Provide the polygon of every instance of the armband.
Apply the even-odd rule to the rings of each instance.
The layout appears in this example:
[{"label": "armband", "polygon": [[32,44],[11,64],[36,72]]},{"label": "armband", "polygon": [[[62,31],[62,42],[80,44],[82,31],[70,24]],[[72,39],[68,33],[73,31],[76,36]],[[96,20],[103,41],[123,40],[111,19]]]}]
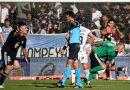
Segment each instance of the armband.
[{"label": "armband", "polygon": [[67,47],[65,46],[61,49],[65,50]]}]

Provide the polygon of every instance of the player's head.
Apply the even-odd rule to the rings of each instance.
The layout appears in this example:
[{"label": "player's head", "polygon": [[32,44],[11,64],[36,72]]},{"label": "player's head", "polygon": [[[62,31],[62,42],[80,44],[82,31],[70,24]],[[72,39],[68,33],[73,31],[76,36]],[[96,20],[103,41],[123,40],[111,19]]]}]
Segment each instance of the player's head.
[{"label": "player's head", "polygon": [[107,33],[106,29],[103,25],[102,27],[101,25],[100,30],[101,35],[106,35]]},{"label": "player's head", "polygon": [[65,14],[67,21],[69,22],[75,18],[75,16],[73,12],[74,11],[67,11]]},{"label": "player's head", "polygon": [[84,21],[82,17],[78,17],[77,20],[81,25],[85,22]]},{"label": "player's head", "polygon": [[92,6],[91,10],[93,14],[94,13],[95,13],[97,9],[97,7],[96,6]]},{"label": "player's head", "polygon": [[116,51],[119,53],[120,53],[124,50],[125,46],[123,42],[119,42],[117,45],[116,43],[115,50]]},{"label": "player's head", "polygon": [[22,35],[27,35],[28,31],[28,28],[26,23],[22,22],[18,22],[17,24],[17,28],[18,32]]}]

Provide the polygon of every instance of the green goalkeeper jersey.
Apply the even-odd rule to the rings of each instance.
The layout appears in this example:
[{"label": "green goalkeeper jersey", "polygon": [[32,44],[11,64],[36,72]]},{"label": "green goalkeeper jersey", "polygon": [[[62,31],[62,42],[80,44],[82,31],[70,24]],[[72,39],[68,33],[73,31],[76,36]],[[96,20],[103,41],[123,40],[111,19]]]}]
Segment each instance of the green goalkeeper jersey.
[{"label": "green goalkeeper jersey", "polygon": [[112,60],[117,56],[118,52],[117,52],[114,50],[115,44],[109,41],[103,41],[101,45],[94,48],[93,49],[94,52],[101,58],[106,58],[111,61]]}]

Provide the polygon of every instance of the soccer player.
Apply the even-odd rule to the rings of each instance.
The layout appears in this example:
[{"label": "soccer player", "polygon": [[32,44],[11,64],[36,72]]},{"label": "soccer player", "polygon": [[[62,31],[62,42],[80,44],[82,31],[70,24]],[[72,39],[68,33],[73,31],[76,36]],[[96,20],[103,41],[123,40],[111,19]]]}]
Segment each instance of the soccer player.
[{"label": "soccer player", "polygon": [[[95,38],[95,37],[89,29],[84,27],[83,25],[82,27],[83,21],[83,19],[82,18],[78,18],[77,21],[79,21],[80,25],[80,50],[78,54],[78,61],[79,59],[81,63],[84,71],[86,72],[89,68],[88,59],[88,57],[91,51],[91,43],[93,43],[93,42]],[[72,85],[75,85],[75,70],[73,69],[71,70],[72,80]],[[88,38],[89,36],[89,40],[87,43]]]},{"label": "soccer player", "polygon": [[28,63],[26,48],[26,37],[28,29],[27,25],[25,23],[21,22],[20,23],[19,21],[17,30],[15,30],[11,31],[9,35],[8,36],[6,41],[2,47],[1,51],[2,55],[2,59],[4,60],[5,70],[4,69],[0,75],[0,88],[4,88],[2,85],[4,82],[6,78],[12,70],[20,67],[19,63],[17,57],[16,59],[17,52],[20,46],[22,47],[22,51],[24,56],[25,62]]},{"label": "soccer player", "polygon": [[65,13],[67,22],[69,22],[71,25],[69,32],[69,36],[65,37],[68,38],[68,41],[65,45],[60,51],[61,54],[63,54],[65,49],[69,46],[69,55],[68,60],[66,64],[66,70],[64,76],[64,78],[57,83],[56,86],[61,87],[59,88],[64,88],[65,83],[67,79],[71,72],[71,67],[74,66],[75,71],[76,75],[76,79],[77,81],[75,89],[76,88],[82,88],[81,80],[80,75],[80,68],[78,66],[78,53],[80,49],[80,26],[79,22],[78,22],[74,19],[75,17],[74,13],[72,11],[68,11]]},{"label": "soccer player", "polygon": [[84,79],[85,83],[87,83],[87,86],[90,87],[91,87],[90,83],[91,79],[92,79],[96,76],[95,72],[96,73],[101,70],[106,69],[106,64],[104,63],[106,59],[107,60],[112,61],[117,55],[117,54],[122,52],[123,51],[125,46],[124,47],[124,43],[121,43],[121,42],[115,45],[115,44],[109,41],[102,41],[100,46],[98,46],[94,48],[93,49],[90,55],[91,63],[91,69],[87,72],[86,73],[86,79]]},{"label": "soccer player", "polygon": [[[105,71],[107,77],[104,79],[107,80],[111,79],[110,76],[110,71],[114,71],[118,72],[118,68],[120,72],[122,70],[125,74],[126,77],[127,75],[127,67],[121,67],[123,66],[119,67],[116,67],[115,64],[115,60],[112,60],[111,62],[108,60],[105,61],[105,62],[107,66],[107,67]],[[116,41],[114,39],[114,34],[110,33],[107,33],[106,28],[102,26],[100,29],[100,32],[102,37],[104,41],[107,40],[113,42],[115,45],[116,43]]]}]

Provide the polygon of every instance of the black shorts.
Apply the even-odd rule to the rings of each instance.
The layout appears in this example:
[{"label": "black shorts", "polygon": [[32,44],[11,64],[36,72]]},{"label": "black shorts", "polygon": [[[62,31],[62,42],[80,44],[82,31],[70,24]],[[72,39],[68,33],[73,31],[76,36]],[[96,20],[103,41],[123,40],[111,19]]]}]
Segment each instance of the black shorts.
[{"label": "black shorts", "polygon": [[8,65],[13,65],[14,64],[14,60],[18,60],[16,57],[16,53],[12,51],[9,52],[5,51],[1,51],[2,58],[3,64],[3,66]]},{"label": "black shorts", "polygon": [[69,44],[69,55],[68,59],[78,60],[78,53],[80,49],[80,44],[78,43],[71,43],[73,44]]},{"label": "black shorts", "polygon": [[104,62],[99,58],[99,57],[93,50],[90,54],[91,64],[91,68],[93,68],[100,65],[100,63]]}]

